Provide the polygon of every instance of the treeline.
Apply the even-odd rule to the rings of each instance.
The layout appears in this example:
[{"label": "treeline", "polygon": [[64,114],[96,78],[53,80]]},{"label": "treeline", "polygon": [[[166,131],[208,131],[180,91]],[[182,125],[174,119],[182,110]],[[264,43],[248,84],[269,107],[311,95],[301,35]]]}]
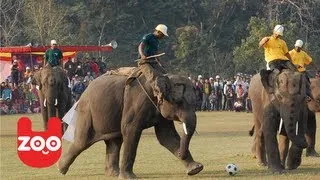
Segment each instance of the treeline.
[{"label": "treeline", "polygon": [[302,39],[305,43],[305,48],[319,68],[320,50],[320,0],[314,0],[173,0],[169,1],[161,0],[154,1],[148,0],[19,0],[0,0],[1,21],[1,46],[20,45],[31,43],[35,45],[48,45],[51,39],[57,39],[60,45],[98,45],[107,44],[113,39],[117,41],[119,46],[113,53],[105,54],[94,54],[94,56],[103,55],[109,67],[131,65],[138,55],[137,48],[139,41],[144,34],[151,32],[156,25],[160,23],[166,24],[169,29],[169,37],[161,42],[161,51],[166,52],[166,56],[162,58],[168,68],[176,72],[210,75],[218,73],[222,75],[231,75],[237,72],[254,73],[265,65],[262,49],[258,49],[258,42],[263,36],[270,35],[275,24],[281,24],[285,26],[285,33],[283,39],[285,39],[289,48],[292,49],[296,39]]}]

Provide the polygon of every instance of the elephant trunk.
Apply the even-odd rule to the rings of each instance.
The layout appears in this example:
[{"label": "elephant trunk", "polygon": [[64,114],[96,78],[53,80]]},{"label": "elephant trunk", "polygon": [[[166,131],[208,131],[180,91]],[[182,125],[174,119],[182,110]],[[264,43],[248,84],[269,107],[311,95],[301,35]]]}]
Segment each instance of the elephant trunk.
[{"label": "elephant trunk", "polygon": [[182,160],[186,159],[189,151],[189,147],[190,141],[195,130],[196,126],[196,116],[194,112],[184,112],[181,117],[178,118],[183,122],[182,127],[183,125],[183,133],[181,137],[179,155]]},{"label": "elephant trunk", "polygon": [[[297,104],[299,103],[295,102],[294,102],[290,105],[285,105],[281,106],[280,111],[280,115],[283,120],[284,126],[286,130],[286,132],[290,140],[296,145],[301,148],[306,148],[307,146],[307,142],[305,136],[304,137],[305,131],[305,127],[304,129],[306,119],[304,110],[303,106]],[[297,108],[296,106],[301,106]]]}]

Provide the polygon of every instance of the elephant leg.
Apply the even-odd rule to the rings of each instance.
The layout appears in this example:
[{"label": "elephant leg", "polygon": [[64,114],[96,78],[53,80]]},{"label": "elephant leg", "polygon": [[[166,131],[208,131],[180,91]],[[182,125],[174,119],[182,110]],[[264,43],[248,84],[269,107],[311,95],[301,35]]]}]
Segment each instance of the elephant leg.
[{"label": "elephant leg", "polygon": [[69,150],[63,151],[61,158],[59,160],[58,165],[58,169],[61,174],[66,174],[70,166],[81,152],[88,148],[92,145],[94,141],[93,140],[94,137],[92,135],[93,130],[91,126],[91,114],[92,113],[88,112],[85,114],[80,115],[82,116],[77,116],[77,121],[75,130],[74,135],[74,142],[70,144],[70,145],[68,149]]},{"label": "elephant leg", "polygon": [[255,140],[255,147],[256,157],[258,161],[258,165],[261,166],[266,166],[267,164],[266,158],[265,143],[264,135],[262,130],[260,128],[258,131],[257,129]]},{"label": "elephant leg", "polygon": [[58,109],[57,113],[58,111],[58,116],[61,121],[62,130],[62,134],[65,134],[63,133],[67,130],[68,124],[64,123],[62,120],[63,116],[67,113],[66,104],[63,102],[57,102],[60,103],[58,108],[56,109]]},{"label": "elephant leg", "polygon": [[278,111],[271,105],[270,105],[265,108],[263,116],[264,119],[263,124],[263,133],[265,141],[268,163],[268,167],[275,173],[281,173],[284,169],[284,168],[281,164],[277,139],[277,130],[280,120]]},{"label": "elephant leg", "polygon": [[303,150],[303,149],[297,146],[293,143],[292,143],[289,151],[287,163],[288,169],[291,170],[296,169],[299,165],[300,167],[301,162],[301,158]]},{"label": "elephant leg", "polygon": [[308,146],[306,150],[306,156],[320,157],[319,153],[317,153],[315,149],[316,135],[316,120],[315,113],[310,111],[308,112],[307,129],[305,136],[308,144]]},{"label": "elephant leg", "polygon": [[[166,148],[173,154],[178,158],[181,159],[179,156],[180,144],[180,137],[175,128],[174,123],[175,122],[164,119],[161,119],[157,125],[155,126],[155,130],[157,138],[160,144]],[[203,165],[200,163],[194,161],[190,152],[188,150],[186,158],[187,159],[181,160],[183,163],[187,170],[187,174],[190,175],[194,175],[198,173],[203,169]]]},{"label": "elephant leg", "polygon": [[[131,120],[127,120],[133,116],[127,114],[125,115],[127,116],[122,118],[122,122],[133,122],[122,126],[121,133],[122,131],[123,139],[123,152],[120,170],[119,178],[122,179],[134,179],[137,177],[136,176],[133,172],[133,167],[136,155],[137,147],[141,136],[142,130],[138,130],[137,125],[138,127],[138,123],[136,122],[141,120],[137,118],[138,116],[134,116],[136,117]],[[139,116],[141,118],[143,116]]]},{"label": "elephant leg", "polygon": [[[281,163],[284,168],[285,166],[286,158],[287,158],[289,146],[289,140],[286,134],[282,134],[282,130],[279,136],[279,148]],[[284,129],[283,131],[285,131]]]},{"label": "elephant leg", "polygon": [[107,140],[105,140],[106,148],[106,157],[105,174],[108,176],[118,176],[119,174],[119,158],[120,150],[122,143],[122,138],[120,137],[118,138]]}]

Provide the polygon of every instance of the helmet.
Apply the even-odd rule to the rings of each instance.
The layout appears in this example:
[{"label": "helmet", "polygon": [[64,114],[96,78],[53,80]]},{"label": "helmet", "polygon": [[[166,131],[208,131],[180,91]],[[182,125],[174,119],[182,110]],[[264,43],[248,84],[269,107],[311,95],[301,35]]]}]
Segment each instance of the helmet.
[{"label": "helmet", "polygon": [[57,43],[56,40],[51,40],[51,44],[54,45],[58,44]]},{"label": "helmet", "polygon": [[216,79],[220,79],[220,76],[218,75],[217,74]]},{"label": "helmet", "polygon": [[166,25],[162,24],[158,24],[160,25],[156,25],[158,26],[154,29],[161,32],[166,36],[168,36],[167,32],[167,28],[168,29]]},{"label": "helmet", "polygon": [[299,39],[299,41],[298,39],[295,43],[295,47],[300,47],[300,49],[303,45],[303,41]]},{"label": "helmet", "polygon": [[202,77],[202,75],[198,75],[198,79],[201,79]]},{"label": "helmet", "polygon": [[273,32],[281,36],[283,36],[284,27],[281,25],[276,25]]}]

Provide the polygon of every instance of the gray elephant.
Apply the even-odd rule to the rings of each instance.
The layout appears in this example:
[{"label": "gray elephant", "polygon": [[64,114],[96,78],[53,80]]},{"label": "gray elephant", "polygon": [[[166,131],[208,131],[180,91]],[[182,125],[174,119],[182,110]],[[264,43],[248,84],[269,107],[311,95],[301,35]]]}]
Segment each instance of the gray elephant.
[{"label": "gray elephant", "polygon": [[[59,117],[61,120],[71,107],[72,103],[71,95],[71,91],[67,84],[67,77],[62,68],[58,67],[53,67],[47,66],[35,73],[33,83],[39,86],[38,95],[39,93],[40,101],[41,112],[43,119],[44,125],[44,129],[47,129],[47,122],[50,117]],[[64,125],[63,129],[67,128]]]},{"label": "gray elephant", "polygon": [[[141,134],[144,129],[154,126],[157,139],[161,144],[177,157],[181,159],[187,170],[187,175],[193,175],[198,173],[203,169],[203,165],[194,161],[189,150],[189,144],[192,136],[195,130],[197,121],[194,109],[195,99],[195,93],[192,85],[189,79],[178,75],[168,75],[158,76],[154,82],[147,81],[143,74],[129,84],[125,85],[128,76],[112,75],[105,74],[94,80],[88,87],[82,95],[76,108],[76,121],[74,137],[74,141],[70,146],[68,150],[64,151],[58,163],[59,173],[66,174],[70,166],[79,154],[97,141],[104,140],[106,145],[106,160],[105,173],[109,176],[118,176],[121,178],[135,178],[136,176],[133,172],[133,167]],[[163,93],[164,97],[162,100],[157,99],[153,94],[151,83],[155,83],[155,86]],[[181,138],[177,132],[174,125],[174,120],[182,123],[184,132]],[[119,168],[119,159],[121,145],[123,149],[122,162]]]},{"label": "gray elephant", "polygon": [[[280,135],[284,137],[288,137],[292,142],[289,152],[287,163],[288,169],[295,169],[301,164],[301,155],[303,148],[306,148],[308,144],[304,135],[306,131],[307,109],[305,98],[306,94],[306,85],[307,81],[303,74],[296,72],[291,72],[288,70],[283,70],[280,74],[272,71],[263,70],[252,78],[249,90],[249,97],[251,98],[254,118],[254,126],[256,135],[255,140],[255,152],[259,163],[263,165],[267,165],[266,156],[267,154],[268,165],[273,172],[282,172],[284,169],[285,153],[283,147],[281,146],[279,151],[277,139],[277,130],[281,128]],[[283,120],[283,124],[281,123],[281,119]]]},{"label": "gray elephant", "polygon": [[[309,147],[306,148],[306,156],[320,157],[319,156],[315,149],[316,135],[316,120],[315,111],[320,111],[320,79],[312,78],[314,79],[310,79],[311,86],[311,91],[314,99],[307,103],[308,107],[307,114],[307,128],[305,136]],[[251,136],[255,133],[259,133],[259,129],[254,126],[261,127],[261,114],[258,113],[261,112],[263,103],[261,103],[262,98],[262,94],[257,94],[261,89],[262,84],[255,90],[250,90],[249,93],[253,98],[255,111],[253,112],[254,120],[254,125],[252,129],[249,133]],[[253,144],[252,151],[254,155],[258,160],[260,164],[264,164],[263,159],[264,154],[261,153],[265,151],[261,145],[261,136],[256,136]],[[286,136],[280,135],[279,140],[279,145],[282,164],[284,167],[289,147],[289,140]]]}]

